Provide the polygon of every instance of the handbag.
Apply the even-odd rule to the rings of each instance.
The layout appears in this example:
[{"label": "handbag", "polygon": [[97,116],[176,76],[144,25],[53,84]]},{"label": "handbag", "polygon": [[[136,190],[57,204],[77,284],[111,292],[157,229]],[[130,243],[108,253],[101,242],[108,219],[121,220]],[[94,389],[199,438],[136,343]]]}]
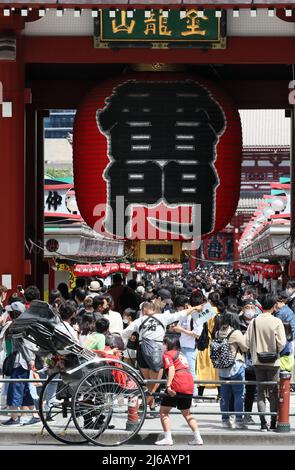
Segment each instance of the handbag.
[{"label": "handbag", "polygon": [[[260,363],[261,362],[263,364],[270,364],[274,363],[278,358],[279,360],[279,354],[278,349],[277,347],[277,352],[264,352],[258,353],[256,350],[257,357]],[[256,320],[254,320],[254,327],[255,343],[257,349],[257,341],[256,324]]]}]

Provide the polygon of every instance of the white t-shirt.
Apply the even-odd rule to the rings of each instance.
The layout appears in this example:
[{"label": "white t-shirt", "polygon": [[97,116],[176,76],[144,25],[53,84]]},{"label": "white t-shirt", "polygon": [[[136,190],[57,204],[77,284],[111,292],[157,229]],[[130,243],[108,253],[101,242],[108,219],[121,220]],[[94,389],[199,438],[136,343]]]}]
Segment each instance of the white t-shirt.
[{"label": "white t-shirt", "polygon": [[[139,333],[139,341],[141,341],[143,337],[147,339],[153,340],[157,342],[162,342],[166,332],[166,327],[170,324],[178,321],[187,316],[186,310],[172,314],[168,312],[151,315],[146,315],[141,317],[137,319],[128,326],[123,332],[122,336],[125,343],[134,331]],[[144,323],[144,327],[140,328],[143,323]]]},{"label": "white t-shirt", "polygon": [[121,314],[115,311],[110,310],[108,314],[103,314],[104,317],[109,320],[110,323],[109,330],[110,333],[119,333],[121,336],[123,332],[123,322]]},{"label": "white t-shirt", "polygon": [[74,340],[78,342],[78,336],[77,332],[69,323],[65,322],[61,321],[63,322],[58,323],[55,328],[60,331]]},{"label": "white t-shirt", "polygon": [[[191,316],[187,316],[187,318],[184,318],[179,321],[179,326],[180,326],[185,329],[194,333],[199,336],[201,335],[203,327],[195,327],[193,324],[193,328],[191,331]],[[181,348],[188,348],[195,349],[196,347],[195,342],[195,338],[191,336],[181,332],[180,341]]]}]

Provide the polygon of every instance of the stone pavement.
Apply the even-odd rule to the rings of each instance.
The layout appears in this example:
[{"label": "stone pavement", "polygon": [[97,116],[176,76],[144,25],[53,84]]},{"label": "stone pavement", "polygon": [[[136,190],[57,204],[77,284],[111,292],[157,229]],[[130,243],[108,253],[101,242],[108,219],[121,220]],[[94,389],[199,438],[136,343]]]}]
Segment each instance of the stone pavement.
[{"label": "stone pavement", "polygon": [[[295,417],[291,417],[290,421],[291,425],[291,433],[278,433],[274,432],[260,433],[259,416],[252,416],[257,425],[249,426],[248,430],[229,430],[221,428],[221,416],[200,413],[210,413],[219,411],[219,403],[204,401],[193,408],[193,412],[197,419],[199,424],[201,433],[205,444],[210,445],[253,445],[257,444],[270,445],[295,445]],[[6,427],[1,425],[1,423],[7,419],[5,415],[1,415],[0,418],[0,445],[11,443],[26,444],[42,444],[56,441],[43,430],[41,425],[37,424],[30,426]],[[131,443],[136,445],[152,445],[162,434],[160,421],[157,417],[156,419],[146,419],[144,424],[138,436],[133,439]],[[180,413],[176,411],[171,418],[174,440],[176,445],[184,445],[188,442],[190,435],[187,425]],[[291,394],[291,413],[295,413],[295,395]],[[115,434],[116,430],[108,430],[107,432],[111,434]],[[212,392],[206,390],[206,396],[212,395]],[[255,403],[253,411],[258,411]]]}]

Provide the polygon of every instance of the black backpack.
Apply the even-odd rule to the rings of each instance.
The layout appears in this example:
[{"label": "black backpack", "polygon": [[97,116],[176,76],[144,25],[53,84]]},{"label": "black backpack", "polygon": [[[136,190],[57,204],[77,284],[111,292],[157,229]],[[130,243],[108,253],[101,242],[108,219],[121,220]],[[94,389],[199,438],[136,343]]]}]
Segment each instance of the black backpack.
[{"label": "black backpack", "polygon": [[[199,338],[197,339],[196,337],[195,342],[195,349],[197,349],[199,351],[203,351],[208,348],[209,344],[209,339],[208,326],[208,322],[204,323],[202,332]],[[191,331],[194,329],[193,326],[193,320],[191,317],[191,321],[190,325]]]}]

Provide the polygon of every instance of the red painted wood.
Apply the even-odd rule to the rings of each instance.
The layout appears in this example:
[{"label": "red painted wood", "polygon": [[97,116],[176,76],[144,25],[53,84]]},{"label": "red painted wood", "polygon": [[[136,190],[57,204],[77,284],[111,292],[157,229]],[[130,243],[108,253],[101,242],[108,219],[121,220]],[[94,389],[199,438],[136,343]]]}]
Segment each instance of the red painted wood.
[{"label": "red painted wood", "polygon": [[1,153],[1,183],[0,187],[1,215],[0,247],[1,251],[0,262],[0,275],[5,274],[12,274],[12,280],[14,291],[18,284],[24,284],[24,262],[25,258],[24,245],[25,234],[24,233],[24,226],[25,222],[24,218],[25,208],[24,185],[24,92],[25,88],[24,79],[24,68],[22,62],[22,45],[20,39],[17,44],[18,56],[18,62],[4,63],[0,62],[0,80],[3,84],[3,97],[5,101],[12,101],[12,107],[13,117],[9,118],[2,118],[2,109],[0,109],[0,131]]},{"label": "red painted wood", "polygon": [[288,16],[288,18],[285,13],[285,9],[279,9],[277,10],[276,11],[276,15],[279,19],[287,22],[291,22],[294,23],[295,21],[295,9],[292,10],[292,16]]},{"label": "red painted wood", "polygon": [[225,50],[178,49],[143,49],[137,48],[116,50],[108,49],[94,49],[92,37],[39,37],[27,36],[23,39],[25,44],[24,59],[26,63],[134,63],[155,63],[159,62],[166,63],[208,64],[212,63],[237,64],[289,64],[295,62],[295,37],[229,37],[227,46]]}]

